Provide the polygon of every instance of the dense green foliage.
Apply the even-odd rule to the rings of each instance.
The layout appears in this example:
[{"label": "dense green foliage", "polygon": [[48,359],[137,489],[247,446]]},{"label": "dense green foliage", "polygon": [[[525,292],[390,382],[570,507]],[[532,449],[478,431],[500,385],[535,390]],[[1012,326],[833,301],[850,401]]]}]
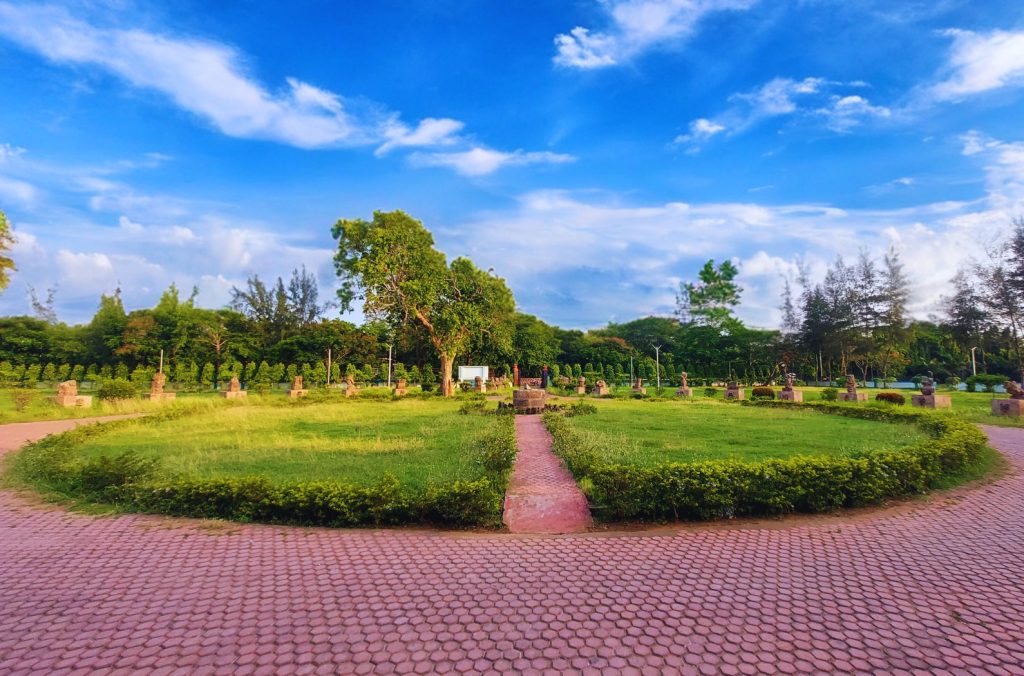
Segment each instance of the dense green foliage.
[{"label": "dense green foliage", "polygon": [[904,395],[894,392],[880,392],[875,397],[876,401],[884,402],[900,406],[905,405],[906,399]]},{"label": "dense green foliage", "polygon": [[829,511],[837,508],[876,504],[886,499],[920,493],[944,484],[952,476],[965,471],[981,461],[986,454],[985,437],[975,426],[950,417],[931,416],[886,409],[819,404],[798,405],[786,402],[752,402],[748,405],[810,409],[823,413],[896,423],[915,423],[933,437],[912,447],[858,453],[844,456],[799,456],[755,462],[716,460],[635,465],[606,462],[600,445],[576,430],[567,420],[556,414],[545,414],[545,421],[553,435],[555,452],[565,460],[595,507],[595,515],[604,520],[668,520],[724,518],[736,516]]},{"label": "dense green foliage", "polygon": [[4,212],[0,209],[0,293],[8,286],[10,279],[10,272],[14,270],[15,266],[13,260],[5,253],[10,249],[14,242],[13,236],[11,233],[9,223]]}]

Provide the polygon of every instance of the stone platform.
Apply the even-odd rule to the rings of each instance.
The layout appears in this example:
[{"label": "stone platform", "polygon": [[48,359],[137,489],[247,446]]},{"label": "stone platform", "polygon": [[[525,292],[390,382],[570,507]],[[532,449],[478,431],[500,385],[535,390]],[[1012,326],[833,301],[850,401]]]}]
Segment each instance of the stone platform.
[{"label": "stone platform", "polygon": [[1016,418],[1020,418],[1024,413],[1024,400],[1014,399],[996,399],[991,401],[991,410],[993,415],[1006,416]]},{"label": "stone platform", "polygon": [[952,408],[952,400],[950,395],[932,395],[918,394],[911,396],[911,403],[913,407],[927,408],[932,409],[947,409]]},{"label": "stone platform", "polygon": [[838,401],[855,402],[861,403],[868,401],[868,395],[865,393],[859,393],[840,392],[838,395]]},{"label": "stone platform", "polygon": [[172,401],[176,399],[176,392],[168,392],[154,393],[150,392],[143,395],[143,398],[156,402]]},{"label": "stone platform", "polygon": [[66,407],[92,407],[93,396],[75,395],[57,395],[51,399],[59,406]]},{"label": "stone platform", "polygon": [[784,401],[803,402],[803,392],[795,390],[783,390],[777,393],[777,398]]}]

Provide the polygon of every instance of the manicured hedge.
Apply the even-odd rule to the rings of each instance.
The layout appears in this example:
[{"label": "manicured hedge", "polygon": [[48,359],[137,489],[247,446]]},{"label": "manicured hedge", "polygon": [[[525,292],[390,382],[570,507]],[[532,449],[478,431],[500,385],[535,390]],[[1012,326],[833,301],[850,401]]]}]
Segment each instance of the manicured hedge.
[{"label": "manicured hedge", "polygon": [[588,438],[578,434],[563,417],[545,414],[545,421],[554,438],[554,451],[564,459],[593,504],[595,516],[605,521],[710,519],[736,516],[828,511],[838,508],[876,504],[886,499],[921,493],[939,484],[943,478],[963,471],[980,459],[987,439],[975,426],[957,419],[886,409],[769,401],[742,403],[762,407],[800,407],[825,413],[889,422],[917,424],[934,438],[906,449],[869,452],[847,456],[796,456],[753,463],[738,461],[707,461],[636,466],[606,463]]},{"label": "manicured hedge", "polygon": [[906,399],[904,395],[894,392],[881,392],[876,395],[875,400],[899,406],[905,405]]},{"label": "manicured hedge", "polygon": [[[132,452],[85,461],[77,456],[77,448],[85,439],[126,423],[117,422],[79,428],[65,434],[49,437],[26,448],[15,457],[14,476],[48,492],[117,505],[127,510],[203,518],[217,518],[241,521],[320,526],[369,526],[426,523],[445,525],[492,525],[500,523],[504,491],[515,454],[514,419],[509,416],[497,416],[494,428],[479,437],[474,458],[480,470],[477,479],[433,483],[420,490],[404,486],[392,474],[370,485],[330,481],[274,483],[263,477],[197,479],[159,477],[157,463]],[[162,418],[182,416],[183,412],[170,412],[156,415]]]}]

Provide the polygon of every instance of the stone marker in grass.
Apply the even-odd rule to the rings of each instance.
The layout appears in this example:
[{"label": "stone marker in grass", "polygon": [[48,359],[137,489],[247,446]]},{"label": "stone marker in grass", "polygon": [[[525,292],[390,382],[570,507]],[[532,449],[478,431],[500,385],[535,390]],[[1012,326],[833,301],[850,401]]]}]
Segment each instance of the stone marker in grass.
[{"label": "stone marker in grass", "polygon": [[298,398],[304,396],[308,393],[308,390],[304,388],[303,376],[297,374],[294,378],[291,389],[287,392],[288,398]]},{"label": "stone marker in grass", "polygon": [[724,398],[727,400],[744,400],[744,391],[739,385],[737,381],[729,381],[726,386],[725,394]]},{"label": "stone marker in grass", "polygon": [[857,393],[857,382],[855,376],[851,374],[847,374],[846,391],[838,394],[838,399],[841,401],[860,402],[866,402],[868,398],[867,393]]},{"label": "stone marker in grass", "polygon": [[784,387],[778,394],[778,399],[787,401],[802,402],[803,400],[803,392],[795,390],[793,385],[795,376],[793,373],[787,373]]},{"label": "stone marker in grass", "polygon": [[682,372],[680,376],[681,381],[680,386],[675,393],[678,396],[689,398],[692,397],[692,389],[688,385],[688,372]]},{"label": "stone marker in grass", "polygon": [[609,388],[604,380],[598,380],[595,385],[591,393],[596,396],[604,396],[609,394]]},{"label": "stone marker in grass", "polygon": [[991,403],[991,408],[993,415],[1005,416],[1019,418],[1024,414],[1024,388],[1019,384],[1013,381],[1007,381],[1004,386],[1007,393],[1010,394],[1011,399],[994,399]]},{"label": "stone marker in grass", "polygon": [[586,380],[584,376],[579,376],[577,383],[577,393],[583,395],[581,394],[586,394]]},{"label": "stone marker in grass", "polygon": [[407,394],[407,382],[405,378],[400,378],[396,381],[396,385],[393,392],[395,396],[403,396]]},{"label": "stone marker in grass", "polygon": [[933,379],[929,377],[922,380],[921,393],[912,395],[911,400],[912,406],[917,407],[936,409],[943,408],[952,408],[951,396],[935,394],[935,388]]},{"label": "stone marker in grass", "polygon": [[164,389],[166,382],[166,375],[161,372],[157,372],[154,376],[151,382],[151,388],[149,393],[145,394],[144,398],[157,402],[174,400],[176,397],[176,393],[170,392],[165,392]]},{"label": "stone marker in grass", "polygon": [[93,397],[80,395],[79,396],[77,388],[77,381],[73,380],[70,380],[59,383],[57,395],[53,399],[57,405],[65,407],[91,407]]},{"label": "stone marker in grass", "polygon": [[247,392],[241,389],[240,383],[237,376],[233,376],[229,383],[228,390],[221,392],[221,396],[228,399],[244,398],[247,396]]}]

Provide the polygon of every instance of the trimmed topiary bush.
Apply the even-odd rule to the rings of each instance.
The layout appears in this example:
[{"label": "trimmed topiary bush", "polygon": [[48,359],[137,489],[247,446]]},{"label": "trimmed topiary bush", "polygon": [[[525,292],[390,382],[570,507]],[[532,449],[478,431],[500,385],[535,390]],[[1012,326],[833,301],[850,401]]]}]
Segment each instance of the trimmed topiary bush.
[{"label": "trimmed topiary bush", "polygon": [[543,417],[554,438],[554,450],[566,463],[603,520],[670,520],[724,518],[735,516],[827,511],[838,508],[876,504],[885,499],[920,493],[941,484],[946,477],[963,471],[981,458],[987,439],[976,427],[964,421],[887,408],[856,408],[826,404],[799,404],[771,401],[750,402],[742,405],[804,407],[826,413],[886,422],[916,424],[934,437],[916,446],[847,456],[799,456],[783,459],[771,459],[756,463],[724,460],[648,465],[624,465],[605,462],[591,435],[580,434],[562,416],[547,414]]},{"label": "trimmed topiary bush", "polygon": [[899,406],[905,405],[906,401],[905,396],[899,393],[891,392],[881,392],[876,395],[875,400],[878,401]]},{"label": "trimmed topiary bush", "polygon": [[102,383],[97,390],[97,396],[102,400],[107,400],[130,399],[136,397],[136,389],[134,385],[127,380],[121,379],[112,379]]},{"label": "trimmed topiary bush", "polygon": [[822,389],[820,393],[820,397],[822,401],[836,401],[838,398],[838,389],[831,387]]},{"label": "trimmed topiary bush", "polygon": [[765,386],[761,386],[752,388],[752,399],[775,399],[776,395],[773,388]]}]

